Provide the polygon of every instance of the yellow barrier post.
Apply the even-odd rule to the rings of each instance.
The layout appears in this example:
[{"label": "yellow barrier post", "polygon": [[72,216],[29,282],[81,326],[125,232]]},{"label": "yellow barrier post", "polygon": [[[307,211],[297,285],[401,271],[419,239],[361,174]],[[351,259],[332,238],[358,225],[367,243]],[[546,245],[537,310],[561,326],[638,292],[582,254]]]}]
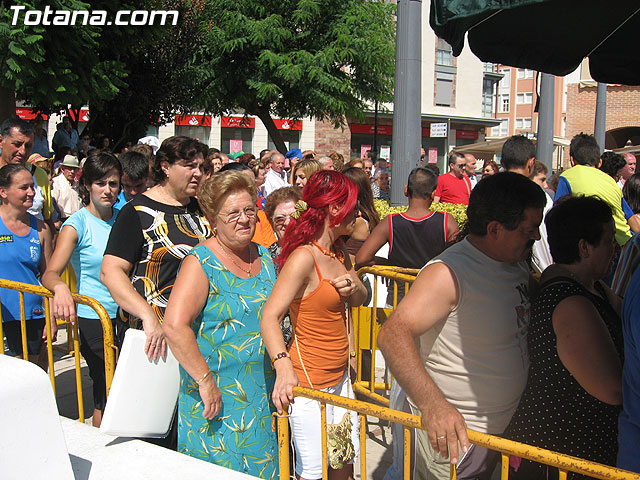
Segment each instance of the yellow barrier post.
[{"label": "yellow barrier post", "polygon": [[326,407],[326,403],[321,402],[320,406],[321,416],[321,434],[322,456],[322,480],[328,480],[328,469],[327,446],[327,428]]},{"label": "yellow barrier post", "polygon": [[358,414],[360,423],[360,460],[361,480],[366,480],[366,447],[367,433],[366,431],[367,427],[367,420],[366,415]]},{"label": "yellow barrier post", "polygon": [[288,480],[290,475],[289,439],[289,426],[288,419],[289,415],[287,414],[285,409],[282,415],[278,415],[276,411],[272,415],[273,428],[276,429],[278,444],[279,470],[280,478]]},{"label": "yellow barrier post", "polygon": [[[51,321],[55,321],[52,317],[49,300],[53,297],[53,293],[44,287],[4,279],[0,279],[0,289],[7,289],[17,291],[20,303],[21,329],[23,349],[23,358],[28,361],[28,355],[25,312],[24,307],[24,294],[27,293],[44,297],[45,325],[47,340],[47,353],[49,365],[49,374],[54,392],[56,393],[54,365],[52,346],[53,342]],[[90,306],[98,315],[103,329],[106,392],[108,396],[113,378],[116,360],[113,328],[111,320],[103,306],[93,298],[73,293],[72,297],[75,303]],[[77,324],[72,326],[67,323],[68,333],[68,344],[73,346],[73,354],[75,358],[76,385],[78,398],[79,420],[84,422],[84,406],[82,388],[78,330]],[[4,354],[4,344],[0,341],[0,353]],[[0,312],[0,338],[3,334]]]},{"label": "yellow barrier post", "polygon": [[22,341],[22,358],[28,361],[29,359],[27,338],[26,323],[26,319],[24,303],[24,293],[19,291],[19,293],[20,322]]},{"label": "yellow barrier post", "polygon": [[[392,281],[393,287],[393,301],[394,309],[397,304],[398,294],[398,284],[403,282],[405,295],[408,291],[419,270],[389,266],[361,267],[357,274],[362,278],[366,273],[374,276],[372,289],[373,299],[371,307],[364,306],[355,308],[354,319],[354,331],[359,335],[356,335],[356,356],[358,364],[358,374],[353,387],[355,392],[368,398],[382,405],[389,406],[389,400],[377,392],[377,390],[389,391],[392,385],[386,381],[380,382],[375,381],[376,364],[377,338],[380,327],[379,318],[381,314],[387,315],[393,310],[378,308],[378,277]],[[362,381],[363,359],[362,350],[369,350],[371,354],[371,364],[368,369],[369,377],[367,381]],[[367,338],[364,343],[361,338]]]},{"label": "yellow barrier post", "polygon": [[49,369],[49,375],[55,397],[56,393],[55,378],[55,374],[53,354],[53,340],[52,327],[51,323],[52,321],[51,316],[50,299],[45,299],[44,303],[45,309],[45,324],[47,341],[46,344],[48,361]]},{"label": "yellow barrier post", "polygon": [[503,453],[501,455],[501,480],[508,480],[509,472],[509,456]]},{"label": "yellow barrier post", "polygon": [[403,466],[404,476],[403,474],[405,480],[410,480],[411,476],[411,430],[407,427],[403,427],[403,447],[404,445],[403,453]]}]

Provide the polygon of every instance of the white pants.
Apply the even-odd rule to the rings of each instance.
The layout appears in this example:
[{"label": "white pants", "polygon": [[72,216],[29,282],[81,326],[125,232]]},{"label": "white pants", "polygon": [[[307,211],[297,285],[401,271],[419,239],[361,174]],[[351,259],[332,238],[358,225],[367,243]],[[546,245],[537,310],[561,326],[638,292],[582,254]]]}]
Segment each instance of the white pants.
[{"label": "white pants", "polygon": [[[291,405],[289,410],[292,435],[295,448],[296,468],[296,474],[306,479],[317,479],[322,477],[322,446],[320,405],[318,401],[296,396],[295,403]],[[337,385],[319,390],[332,394],[354,399],[354,395],[348,374],[346,372],[342,379]],[[327,424],[339,423],[343,418],[347,410],[340,407],[327,404],[326,408]],[[356,459],[359,455],[359,420],[356,412],[351,412],[351,430]]]}]

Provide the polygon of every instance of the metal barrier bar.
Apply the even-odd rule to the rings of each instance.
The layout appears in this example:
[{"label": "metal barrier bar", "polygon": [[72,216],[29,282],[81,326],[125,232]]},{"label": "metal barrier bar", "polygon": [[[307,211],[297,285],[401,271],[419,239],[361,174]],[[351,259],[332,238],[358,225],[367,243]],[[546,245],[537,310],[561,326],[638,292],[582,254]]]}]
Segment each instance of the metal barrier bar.
[{"label": "metal barrier bar", "polygon": [[[470,442],[502,453],[502,474],[508,476],[508,458],[510,454],[559,469],[559,480],[566,480],[567,472],[573,472],[602,480],[640,480],[640,474],[597,463],[491,435],[470,430],[467,431]],[[294,397],[298,396],[315,400],[323,404],[329,404],[337,406],[366,415],[374,416],[384,420],[401,424],[405,427],[405,444],[406,446],[408,428],[422,428],[421,417],[380,406],[303,387],[295,387],[293,391]],[[281,428],[278,422],[279,429],[278,436],[280,446],[285,445],[288,449],[288,428]],[[327,469],[326,462],[326,416],[323,420],[323,470]],[[288,462],[283,476],[283,465],[281,461],[281,480],[289,480]],[[408,471],[407,465],[409,449],[405,449],[405,479]],[[455,468],[451,468],[451,478],[455,478]],[[285,455],[281,448],[280,455]]]},{"label": "metal barrier bar", "polygon": [[25,317],[24,294],[23,292],[19,292],[19,299],[20,315],[21,329],[22,351],[22,359],[29,361],[28,345],[27,340],[26,321]]},{"label": "metal barrier bar", "polygon": [[509,472],[509,456],[503,453],[501,455],[501,480],[508,480]]},{"label": "metal barrier bar", "polygon": [[361,476],[361,480],[366,480],[366,450],[367,428],[367,420],[366,415],[358,414],[360,423],[360,432],[359,430],[360,438],[360,460]]},{"label": "metal barrier bar", "polygon": [[50,308],[50,299],[45,299],[44,303],[45,309],[45,324],[47,339],[47,356],[49,368],[49,374],[53,389],[54,397],[56,396],[55,375],[52,342],[51,340],[53,336],[52,331]]},{"label": "metal barrier bar", "polygon": [[404,426],[403,431],[403,441],[404,447],[403,452],[405,452],[403,458],[403,466],[404,476],[403,474],[405,480],[410,480],[411,476],[411,459],[410,455],[411,449],[411,432],[410,428]]},{"label": "metal barrier bar", "polygon": [[[47,342],[47,354],[49,366],[49,374],[55,396],[56,391],[53,352],[52,323],[50,301],[54,294],[44,287],[4,279],[0,279],[0,288],[18,291],[20,306],[20,316],[23,352],[23,358],[28,361],[28,350],[26,330],[26,318],[24,306],[24,294],[27,293],[44,297],[45,323]],[[90,297],[73,293],[72,297],[75,303],[89,306],[98,314],[103,331],[106,392],[108,397],[115,369],[116,353],[117,348],[114,343],[114,334],[111,319],[102,305],[96,300]],[[77,323],[72,326],[66,322],[61,323],[67,325],[68,337],[68,345],[72,345],[73,354],[75,358],[76,385],[77,391],[79,420],[84,423],[84,404],[82,388],[78,327]],[[0,340],[3,338],[2,319],[0,312]],[[0,354],[4,354],[4,342],[0,341]]]},{"label": "metal barrier bar", "polygon": [[328,480],[328,469],[327,446],[327,428],[326,409],[326,405],[325,401],[320,403],[321,421],[321,434],[322,456],[322,480]]},{"label": "metal barrier bar", "polygon": [[[376,366],[377,337],[381,324],[379,320],[380,316],[389,314],[393,309],[378,308],[378,277],[384,278],[391,281],[393,295],[392,304],[394,310],[398,302],[398,286],[401,282],[404,286],[405,296],[419,271],[420,270],[389,266],[362,267],[357,274],[362,278],[365,274],[372,274],[374,278],[372,289],[373,296],[372,307],[365,306],[354,308],[352,316],[354,320],[354,330],[357,334],[355,339],[357,366],[358,364],[356,380],[353,386],[355,392],[379,404],[389,406],[389,400],[375,391],[377,390],[389,391],[391,387],[390,381],[376,382],[375,376]],[[363,380],[363,350],[371,351],[371,363],[368,368],[369,380]]]}]

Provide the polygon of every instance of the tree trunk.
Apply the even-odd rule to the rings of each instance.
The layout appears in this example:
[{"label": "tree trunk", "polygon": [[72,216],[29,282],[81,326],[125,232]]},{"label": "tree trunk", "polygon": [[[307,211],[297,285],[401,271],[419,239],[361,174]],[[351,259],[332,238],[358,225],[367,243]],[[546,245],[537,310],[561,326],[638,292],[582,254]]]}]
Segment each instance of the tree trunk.
[{"label": "tree trunk", "polygon": [[1,122],[8,118],[13,117],[16,115],[15,87],[0,87],[0,122]]},{"label": "tree trunk", "polygon": [[277,128],[268,110],[258,107],[255,113],[262,122],[267,130],[269,135],[273,141],[275,145],[277,150],[284,155],[288,151],[285,143],[280,132]]}]

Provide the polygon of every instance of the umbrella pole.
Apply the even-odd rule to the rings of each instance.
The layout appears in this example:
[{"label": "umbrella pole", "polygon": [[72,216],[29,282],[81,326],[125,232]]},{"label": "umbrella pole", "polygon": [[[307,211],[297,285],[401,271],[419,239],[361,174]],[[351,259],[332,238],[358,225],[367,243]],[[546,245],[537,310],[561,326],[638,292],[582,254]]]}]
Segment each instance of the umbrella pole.
[{"label": "umbrella pole", "polygon": [[553,159],[554,141],[553,137],[554,129],[554,107],[555,79],[554,75],[546,73],[541,73],[540,95],[539,104],[538,127],[536,151],[536,159],[544,163],[548,167],[550,177],[553,173]]},{"label": "umbrella pole", "polygon": [[395,74],[392,155],[391,205],[406,205],[406,199],[404,195],[404,185],[410,172],[418,163],[420,155],[421,135],[421,83],[422,5],[420,0],[398,0],[397,9],[396,44],[396,69]]},{"label": "umbrella pole", "polygon": [[600,147],[600,153],[604,153],[605,145],[606,119],[606,108],[607,84],[605,83],[598,82],[597,87],[596,113],[595,118],[595,122],[594,135]]}]

